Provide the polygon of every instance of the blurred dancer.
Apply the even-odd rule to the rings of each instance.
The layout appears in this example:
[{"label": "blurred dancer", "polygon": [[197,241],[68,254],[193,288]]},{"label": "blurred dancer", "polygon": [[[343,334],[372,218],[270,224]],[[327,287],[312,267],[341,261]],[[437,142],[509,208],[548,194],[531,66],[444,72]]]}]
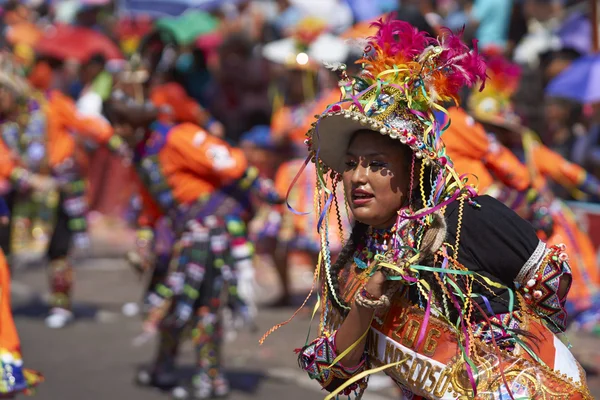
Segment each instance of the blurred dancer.
[{"label": "blurred dancer", "polygon": [[[20,341],[13,319],[10,300],[11,293],[10,288],[10,273],[8,265],[1,250],[0,250],[0,398],[13,398],[19,393],[30,394],[32,389],[43,381],[43,377],[37,372],[23,368],[23,361],[21,356]],[[4,225],[8,224],[8,209],[4,199],[0,196],[0,224]]]},{"label": "blurred dancer", "polygon": [[[253,199],[272,201],[279,200],[270,185],[259,178],[255,169],[249,168],[242,151],[211,135],[196,125],[185,123],[177,125],[157,122],[158,111],[150,101],[137,102],[128,90],[132,85],[126,85],[115,91],[111,101],[109,115],[117,134],[110,142],[114,150],[122,154],[133,150],[133,163],[140,181],[143,206],[141,221],[145,226],[143,239],[149,254],[156,253],[156,269],[163,268],[160,274],[155,273],[146,298],[148,309],[145,331],[150,333],[158,329],[160,337],[157,355],[150,370],[139,370],[137,379],[140,384],[172,390],[175,398],[204,398],[225,396],[229,393],[228,383],[222,371],[221,345],[223,332],[222,309],[229,306],[236,313],[248,316],[248,310],[238,283],[252,273],[252,247],[247,241],[245,223],[253,208]],[[175,362],[180,343],[190,329],[196,348],[196,370],[191,385],[178,385]]]},{"label": "blurred dancer", "polygon": [[[1,177],[11,183],[10,191],[6,197],[9,209],[14,208],[17,195],[30,194],[32,188],[47,193],[56,189],[59,197],[53,232],[47,252],[49,263],[49,277],[51,289],[51,311],[45,322],[49,328],[62,328],[74,318],[71,309],[71,296],[73,281],[73,272],[69,257],[73,245],[84,250],[89,244],[86,217],[85,183],[79,172],[74,155],[77,144],[73,132],[103,144],[112,134],[112,128],[106,121],[97,118],[80,116],[72,101],[57,91],[50,92],[46,97],[32,90],[17,72],[17,68],[7,55],[3,54],[0,84],[2,93],[1,114],[2,143],[5,150],[1,161]],[[3,228],[2,247],[7,255],[10,250],[10,228]]]},{"label": "blurred dancer", "polygon": [[[288,206],[281,209],[281,226],[277,235],[277,248],[275,252],[275,262],[282,284],[282,297],[274,304],[283,306],[291,304],[291,297],[289,273],[289,260],[295,256],[301,258],[305,264],[317,265],[319,251],[322,245],[316,220],[306,217],[304,212],[311,209],[315,201],[317,175],[313,164],[305,163],[307,154],[304,142],[306,133],[310,128],[315,114],[319,114],[330,105],[339,102],[341,95],[339,88],[327,89],[318,78],[328,74],[319,63],[325,62],[331,65],[341,64],[348,57],[349,49],[342,40],[325,33],[326,23],[314,17],[300,21],[288,38],[267,44],[262,51],[268,60],[282,67],[286,83],[285,92],[286,96],[284,105],[275,111],[271,125],[271,133],[275,142],[288,144],[293,158],[278,167],[275,179],[275,184],[281,196],[287,196]],[[342,230],[350,226],[341,187],[338,187],[333,199],[337,213],[330,214],[329,229],[334,232],[331,246],[333,257],[341,250],[342,244],[340,239]],[[294,186],[287,192],[292,182]]]},{"label": "blurred dancer", "polygon": [[[511,97],[518,84],[520,71],[517,66],[500,57],[491,57],[488,64],[490,80],[482,92],[473,93],[469,105],[473,115],[484,127],[489,134],[490,143],[488,159],[498,159],[497,153],[507,151],[500,144],[522,155],[521,161],[527,168],[530,183],[540,197],[522,196],[504,191],[497,195],[515,208],[534,198],[540,201],[543,206],[531,209],[535,221],[552,229],[538,229],[538,233],[551,244],[563,243],[569,246],[573,271],[573,289],[569,301],[570,310],[578,322],[587,326],[594,326],[600,317],[599,285],[600,279],[595,257],[595,252],[590,238],[581,230],[568,206],[554,195],[548,182],[553,181],[570,190],[577,190],[593,195],[600,194],[600,182],[581,167],[567,161],[561,156],[543,145],[532,132],[523,126],[520,119],[512,109]],[[524,171],[516,163],[505,171]],[[530,207],[534,207],[534,202],[529,202]]]}]

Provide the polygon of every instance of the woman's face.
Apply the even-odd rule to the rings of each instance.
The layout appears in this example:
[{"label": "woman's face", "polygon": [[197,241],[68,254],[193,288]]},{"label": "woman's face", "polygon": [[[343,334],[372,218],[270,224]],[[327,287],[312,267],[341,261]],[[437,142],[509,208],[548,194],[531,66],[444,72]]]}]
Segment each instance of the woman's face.
[{"label": "woman's face", "polygon": [[405,159],[407,152],[401,148],[402,144],[387,137],[372,131],[362,130],[355,134],[348,148],[345,162],[346,168],[343,174],[343,181],[346,199],[356,220],[376,228],[389,228],[396,222],[397,212],[404,205],[408,195],[410,180],[409,160]]}]

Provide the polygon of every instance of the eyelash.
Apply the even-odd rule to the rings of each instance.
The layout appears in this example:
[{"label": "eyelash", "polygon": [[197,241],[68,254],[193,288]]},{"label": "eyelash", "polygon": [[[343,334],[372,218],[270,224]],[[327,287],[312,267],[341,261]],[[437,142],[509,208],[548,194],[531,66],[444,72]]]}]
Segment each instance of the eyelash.
[{"label": "eyelash", "polygon": [[[371,161],[369,164],[370,168],[371,167],[383,168],[387,166],[387,163],[380,161]],[[357,162],[355,161],[348,161],[344,164],[348,167],[355,167],[357,164]]]}]

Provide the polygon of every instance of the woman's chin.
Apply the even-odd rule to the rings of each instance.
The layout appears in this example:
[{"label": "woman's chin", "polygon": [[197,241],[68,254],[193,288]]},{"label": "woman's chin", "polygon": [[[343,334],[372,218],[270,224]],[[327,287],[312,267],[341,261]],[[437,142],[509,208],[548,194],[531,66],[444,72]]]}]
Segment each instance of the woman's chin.
[{"label": "woman's chin", "polygon": [[362,210],[355,210],[353,214],[355,221],[362,223],[366,225],[374,227],[378,226],[382,224],[381,217],[377,215],[373,215],[376,213],[369,212],[366,210],[360,209]]}]

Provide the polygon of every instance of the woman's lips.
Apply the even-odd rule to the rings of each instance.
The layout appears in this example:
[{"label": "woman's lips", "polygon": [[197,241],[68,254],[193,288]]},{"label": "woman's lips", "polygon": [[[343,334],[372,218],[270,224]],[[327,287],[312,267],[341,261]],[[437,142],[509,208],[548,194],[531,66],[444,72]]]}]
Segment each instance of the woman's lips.
[{"label": "woman's lips", "polygon": [[373,200],[374,196],[374,195],[367,191],[360,189],[356,189],[352,191],[352,199],[353,205],[357,206],[361,206],[366,204]]}]

